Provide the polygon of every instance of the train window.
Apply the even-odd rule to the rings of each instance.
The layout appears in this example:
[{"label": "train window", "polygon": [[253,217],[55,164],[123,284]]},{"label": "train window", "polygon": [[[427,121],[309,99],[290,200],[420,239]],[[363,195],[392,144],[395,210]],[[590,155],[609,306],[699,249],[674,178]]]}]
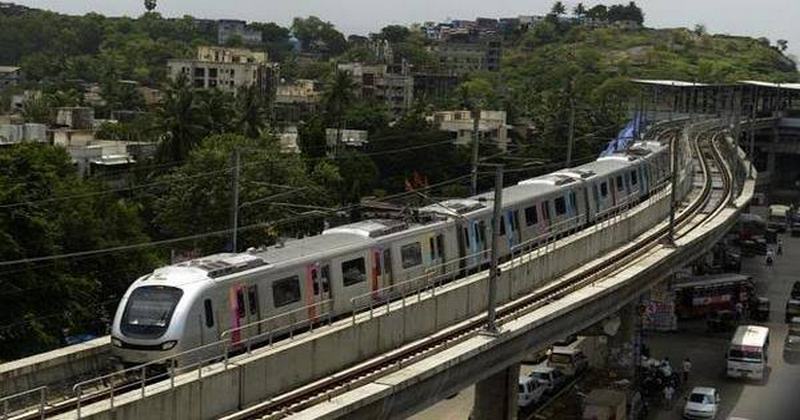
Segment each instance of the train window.
[{"label": "train window", "polygon": [[623,178],[622,176],[617,176],[616,181],[616,186],[618,191],[622,191],[624,187],[624,183]]},{"label": "train window", "polygon": [[519,214],[518,210],[514,210],[512,214],[512,218],[511,223],[512,227],[512,231],[519,231]]},{"label": "train window", "polygon": [[236,310],[238,318],[244,318],[246,314],[245,310],[244,293],[242,289],[243,288],[239,288],[236,293],[236,303],[237,307]]},{"label": "train window", "polygon": [[608,186],[607,182],[604,182],[600,184],[600,188],[601,196],[604,198],[608,196]]},{"label": "train window", "polygon": [[526,222],[527,226],[531,226],[537,224],[538,222],[538,215],[537,210],[535,206],[532,206],[525,209],[525,214]]},{"label": "train window", "polygon": [[300,283],[298,275],[275,281],[272,285],[274,307],[278,308],[300,301],[301,297]]},{"label": "train window", "polygon": [[364,258],[360,257],[352,260],[345,261],[341,264],[344,286],[351,286],[366,281],[366,272]]},{"label": "train window", "polygon": [[415,243],[408,244],[401,247],[401,253],[402,267],[406,269],[417,266],[422,264],[422,257],[421,246],[419,242],[413,242]]},{"label": "train window", "polygon": [[500,221],[500,236],[505,236],[506,234],[505,217],[503,216],[501,216]]},{"label": "train window", "polygon": [[204,303],[205,319],[205,324],[207,328],[212,328],[214,325],[214,319],[213,308],[212,303],[210,299],[205,299]]},{"label": "train window", "polygon": [[564,197],[559,197],[554,200],[555,209],[557,217],[566,213],[566,201]]},{"label": "train window", "polygon": [[478,230],[480,243],[483,244],[483,248],[485,249],[487,248],[486,235],[486,224],[484,220],[479,221],[479,232]]},{"label": "train window", "polygon": [[436,239],[437,251],[439,258],[445,259],[444,252],[444,235],[440,234],[436,236]]},{"label": "train window", "polygon": [[637,185],[638,181],[637,172],[634,170],[630,172],[631,180],[631,184],[633,185]]},{"label": "train window", "polygon": [[429,241],[429,254],[431,261],[435,260],[436,258],[436,252],[434,238],[430,236]]},{"label": "train window", "polygon": [[257,286],[253,285],[248,288],[248,296],[249,310],[251,315],[257,315],[259,307],[258,303],[257,290]]}]

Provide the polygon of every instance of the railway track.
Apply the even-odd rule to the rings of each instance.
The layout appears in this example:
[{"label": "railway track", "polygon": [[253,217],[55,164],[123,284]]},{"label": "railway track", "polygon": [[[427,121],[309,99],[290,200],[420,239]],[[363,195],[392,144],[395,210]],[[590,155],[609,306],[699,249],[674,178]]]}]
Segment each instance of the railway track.
[{"label": "railway track", "polygon": [[[332,377],[314,383],[256,405],[226,417],[227,420],[240,419],[275,419],[282,418],[346,392],[429,356],[480,333],[485,325],[485,316],[479,316],[461,325],[368,362],[364,363]],[[675,238],[679,239],[717,214],[732,194],[732,177],[717,144],[719,127],[715,126],[699,129],[692,143],[694,160],[700,167],[703,179],[703,188],[675,218]],[[663,226],[650,235],[618,252],[601,266],[578,274],[511,303],[498,311],[497,320],[499,325],[542,307],[619,270],[642,257],[661,244],[669,231],[669,226]],[[696,221],[697,214],[703,215]],[[721,194],[713,193],[721,190]]]},{"label": "railway track", "polygon": [[[477,319],[465,327],[436,336],[395,352],[377,362],[368,362],[342,374],[308,386],[300,388],[294,393],[286,394],[284,398],[272,400],[255,412],[233,418],[279,418],[324,399],[346,391],[363,383],[373,381],[377,375],[385,375],[402,367],[479,333],[486,320]],[[51,400],[42,409],[36,408],[18,411],[8,419],[23,420],[50,417],[70,412],[87,405],[105,400],[114,395],[118,395],[145,385],[159,382],[159,377],[144,379],[134,378],[107,388],[98,388],[82,395],[70,397],[60,396],[57,401]],[[562,297],[585,285],[586,279],[570,279],[569,284],[560,283],[559,287],[548,288],[498,312],[498,324],[515,318]],[[654,132],[654,138],[676,136],[680,129],[666,124]],[[604,276],[605,270],[586,274],[593,279]]]}]

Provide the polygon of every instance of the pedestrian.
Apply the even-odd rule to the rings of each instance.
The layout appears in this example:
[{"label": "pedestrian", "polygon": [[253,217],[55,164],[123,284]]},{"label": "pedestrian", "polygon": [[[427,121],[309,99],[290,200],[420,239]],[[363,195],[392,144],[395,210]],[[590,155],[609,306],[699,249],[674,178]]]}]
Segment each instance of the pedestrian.
[{"label": "pedestrian", "polygon": [[783,254],[783,249],[782,244],[783,246],[782,240],[783,239],[779,238],[777,240],[777,255],[780,256]]},{"label": "pedestrian", "polygon": [[738,301],[735,305],[736,317],[737,321],[741,321],[743,319],[744,307],[744,306],[741,301]]},{"label": "pedestrian", "polygon": [[774,256],[773,252],[771,248],[768,248],[766,252],[766,259],[765,261],[767,266],[772,266],[774,258]]},{"label": "pedestrian", "polygon": [[686,357],[684,361],[683,362],[683,383],[688,386],[688,382],[690,371],[691,373],[692,364],[689,357]]},{"label": "pedestrian", "polygon": [[667,384],[664,388],[663,392],[664,392],[665,407],[668,409],[671,407],[672,403],[672,399],[674,395],[674,389],[671,384]]}]

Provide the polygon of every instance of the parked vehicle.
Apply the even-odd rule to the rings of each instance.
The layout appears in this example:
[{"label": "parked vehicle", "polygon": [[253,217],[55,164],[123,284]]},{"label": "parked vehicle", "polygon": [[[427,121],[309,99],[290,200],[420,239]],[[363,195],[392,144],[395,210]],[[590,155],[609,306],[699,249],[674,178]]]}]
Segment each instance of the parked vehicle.
[{"label": "parked vehicle", "polygon": [[743,325],[738,327],[730,343],[727,355],[727,376],[733,378],[744,378],[755,379],[763,381],[766,377],[768,358],[769,336],[769,328],[761,326],[747,325]]},{"label": "parked vehicle", "polygon": [[588,367],[589,363],[587,358],[580,349],[569,347],[553,347],[548,359],[547,364],[548,366],[556,368],[568,376],[575,376],[585,371]]},{"label": "parked vehicle", "polygon": [[717,415],[721,401],[719,394],[716,389],[709,387],[695,387],[691,392],[687,398],[683,413],[684,418],[691,419],[714,419]]},{"label": "parked vehicle", "polygon": [[768,227],[776,230],[781,233],[786,232],[787,228],[790,207],[785,205],[778,204],[776,205],[770,205],[769,210]]},{"label": "parked vehicle", "polygon": [[769,299],[765,297],[759,296],[754,300],[754,306],[751,311],[751,319],[761,322],[765,322],[769,321],[771,305]]},{"label": "parked vehicle", "polygon": [[676,315],[682,319],[706,316],[722,310],[734,310],[736,302],[748,302],[754,295],[755,288],[751,277],[746,275],[730,273],[710,275],[697,276],[684,280],[677,281],[672,285],[675,292]]},{"label": "parked vehicle", "polygon": [[790,298],[786,303],[785,312],[785,322],[789,323],[792,318],[800,316],[800,300],[794,298]]},{"label": "parked vehicle", "polygon": [[737,325],[736,312],[729,310],[722,310],[711,314],[707,320],[707,328],[709,332],[724,332],[733,330]]},{"label": "parked vehicle", "polygon": [[553,394],[559,390],[566,384],[568,378],[559,370],[548,366],[545,364],[541,364],[534,367],[529,376],[540,382],[545,388],[545,392],[549,394]]},{"label": "parked vehicle", "polygon": [[787,334],[790,335],[800,336],[800,317],[792,317],[788,322],[788,330]]},{"label": "parked vehicle", "polygon": [[542,382],[530,376],[520,376],[518,383],[518,391],[517,400],[519,408],[524,408],[534,404],[538,404],[547,390],[547,386]]},{"label": "parked vehicle", "polygon": [[793,299],[800,300],[800,281],[795,281],[793,284],[790,294],[791,299]]}]

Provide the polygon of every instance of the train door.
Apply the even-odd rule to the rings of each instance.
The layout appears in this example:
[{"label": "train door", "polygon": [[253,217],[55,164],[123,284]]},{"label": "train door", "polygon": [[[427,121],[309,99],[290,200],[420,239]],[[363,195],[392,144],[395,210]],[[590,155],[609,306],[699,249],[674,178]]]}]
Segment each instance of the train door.
[{"label": "train door", "polygon": [[231,340],[234,345],[238,344],[246,338],[246,331],[239,329],[247,323],[247,310],[245,302],[245,287],[242,285],[234,285],[229,290],[229,307],[231,323],[229,328],[232,329]]},{"label": "train door", "polygon": [[549,236],[550,230],[551,217],[549,201],[545,200],[540,203],[540,207],[542,216],[542,221],[541,225],[544,236],[546,238]]},{"label": "train door", "polygon": [[579,223],[576,218],[578,214],[578,210],[577,203],[576,194],[574,190],[570,190],[567,195],[567,213],[568,217],[571,221],[567,224],[571,227],[577,226]]},{"label": "train door", "polygon": [[[501,221],[506,229],[505,230],[505,235],[508,242],[509,254],[519,242],[519,233],[518,214],[518,210],[509,210],[505,212],[504,217],[505,220]],[[501,228],[501,233],[503,230]]]},{"label": "train door", "polygon": [[258,286],[257,284],[246,286],[246,305],[247,309],[246,320],[246,324],[257,324],[252,327],[247,329],[245,333],[249,336],[257,335],[261,333],[261,325],[256,323],[261,320],[261,312]]},{"label": "train door", "polygon": [[306,298],[305,302],[308,309],[308,315],[309,319],[315,320],[326,308],[320,308],[318,304],[330,298],[329,265],[327,264],[314,263],[307,266],[306,271]]},{"label": "train door", "polygon": [[445,260],[444,247],[444,238],[442,234],[438,234],[436,235],[432,235],[428,237],[428,247],[430,263],[429,265],[429,269],[437,274],[444,274],[445,270],[444,264]]},{"label": "train door", "polygon": [[383,268],[382,277],[382,287],[388,287],[394,285],[393,271],[391,253],[391,249],[390,247],[383,250],[381,258],[381,264]]},{"label": "train door", "polygon": [[469,236],[468,229],[465,224],[460,221],[456,222],[456,232],[458,252],[459,269],[463,272],[468,266],[467,256],[469,252],[468,248],[469,244]]},{"label": "train door", "polygon": [[370,288],[374,299],[380,299],[381,295],[379,291],[381,289],[383,269],[382,260],[382,249],[378,248],[373,248],[371,254],[372,260],[370,280]]}]

